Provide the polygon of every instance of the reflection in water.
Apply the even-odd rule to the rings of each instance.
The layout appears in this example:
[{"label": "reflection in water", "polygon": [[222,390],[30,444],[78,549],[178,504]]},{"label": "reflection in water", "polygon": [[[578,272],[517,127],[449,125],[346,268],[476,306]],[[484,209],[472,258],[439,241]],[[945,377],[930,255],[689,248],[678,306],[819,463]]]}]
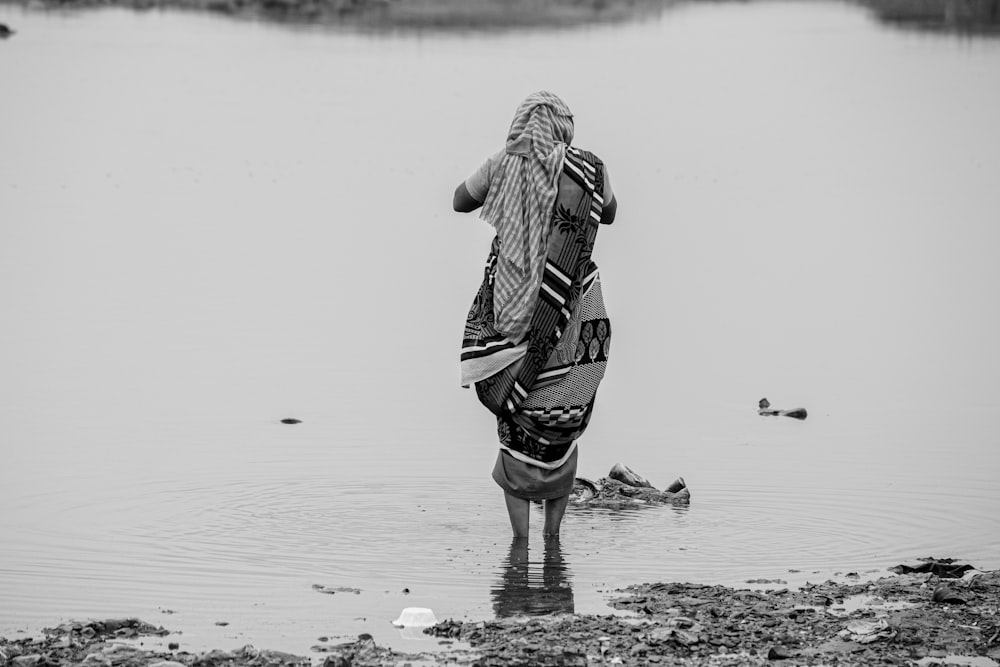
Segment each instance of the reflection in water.
[{"label": "reflection in water", "polygon": [[529,560],[528,538],[513,538],[508,556],[503,564],[501,577],[491,590],[494,611],[498,618],[520,615],[543,615],[567,613],[574,613],[574,598],[570,582],[571,576],[563,558],[558,536],[545,538],[543,559],[540,563]]},{"label": "reflection in water", "polygon": [[657,504],[649,504],[641,503],[627,504],[623,502],[616,506],[607,506],[583,504],[571,506],[574,516],[591,518],[593,517],[602,524],[615,523],[635,523],[643,519],[643,513],[662,514],[668,510],[675,516],[682,517],[690,512],[690,505]]}]

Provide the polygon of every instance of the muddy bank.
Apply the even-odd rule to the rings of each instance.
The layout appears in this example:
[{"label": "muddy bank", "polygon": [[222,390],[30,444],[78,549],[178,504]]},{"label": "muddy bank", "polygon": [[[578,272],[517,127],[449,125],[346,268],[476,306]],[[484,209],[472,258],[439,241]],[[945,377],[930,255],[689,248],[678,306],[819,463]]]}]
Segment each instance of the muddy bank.
[{"label": "muddy bank", "polygon": [[768,591],[736,590],[727,587],[672,583],[644,584],[628,588],[612,603],[615,608],[635,613],[635,618],[573,617],[477,623],[444,622],[433,629],[434,634],[464,640],[482,652],[482,665],[585,665],[589,664],[642,665],[762,665],[784,660],[784,664],[813,665],[860,665],[887,664],[928,666],[971,657],[965,664],[992,665],[1000,658],[1000,571],[950,579],[924,573],[886,577],[870,583],[847,584],[831,582],[809,585],[795,592],[784,589]]},{"label": "muddy bank", "polygon": [[70,623],[48,630],[42,638],[0,639],[0,667],[244,667],[272,667],[313,664],[334,667],[431,664],[500,667],[528,665],[865,665],[880,664],[926,666],[951,664],[991,666],[1000,662],[1000,573],[969,571],[957,580],[927,571],[884,577],[873,582],[808,584],[800,590],[740,590],[721,586],[675,583],[640,584],[620,591],[611,604],[624,615],[581,616],[571,615],[472,622],[446,620],[426,631],[438,639],[432,650],[416,655],[399,653],[376,645],[368,634],[343,645],[318,645],[312,655],[300,656],[247,646],[232,652],[187,653],[174,643],[169,651],[144,649],[142,638],[165,635],[169,631],[132,619]]}]

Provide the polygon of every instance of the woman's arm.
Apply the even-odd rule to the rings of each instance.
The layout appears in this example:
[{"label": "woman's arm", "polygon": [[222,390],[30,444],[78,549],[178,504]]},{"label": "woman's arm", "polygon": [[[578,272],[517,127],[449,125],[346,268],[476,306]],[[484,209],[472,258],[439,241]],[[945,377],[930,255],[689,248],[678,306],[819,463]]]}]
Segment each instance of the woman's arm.
[{"label": "woman's arm", "polygon": [[615,219],[617,208],[617,198],[613,196],[612,197],[611,201],[606,204],[602,209],[600,223],[605,224],[611,224]]},{"label": "woman's arm", "polygon": [[611,184],[607,168],[605,166],[604,175],[604,182],[603,195],[605,200],[601,215],[600,223],[605,224],[610,224],[615,220],[617,208],[617,199],[613,190]]},{"label": "woman's arm", "polygon": [[477,200],[470,194],[464,181],[456,188],[453,199],[453,207],[456,212],[470,212],[475,210],[481,206],[483,202]]}]

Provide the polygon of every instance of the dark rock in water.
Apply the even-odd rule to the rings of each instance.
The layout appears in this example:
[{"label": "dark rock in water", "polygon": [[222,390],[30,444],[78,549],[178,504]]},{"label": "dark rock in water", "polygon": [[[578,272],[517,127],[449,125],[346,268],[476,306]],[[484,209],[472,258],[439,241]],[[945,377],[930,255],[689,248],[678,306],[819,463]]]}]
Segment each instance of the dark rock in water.
[{"label": "dark rock in water", "polygon": [[281,423],[286,424],[299,424],[303,422],[299,419],[293,418],[286,418],[281,420]]},{"label": "dark rock in water", "polygon": [[0,38],[4,39],[12,36],[17,33],[5,24],[0,23]]}]

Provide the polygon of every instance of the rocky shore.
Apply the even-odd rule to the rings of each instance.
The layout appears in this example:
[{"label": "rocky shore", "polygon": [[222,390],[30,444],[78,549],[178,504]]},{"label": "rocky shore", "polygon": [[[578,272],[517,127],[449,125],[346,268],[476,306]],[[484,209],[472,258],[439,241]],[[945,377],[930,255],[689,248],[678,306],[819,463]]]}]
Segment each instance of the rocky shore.
[{"label": "rocky shore", "polygon": [[406,655],[377,645],[368,634],[305,657],[253,648],[192,654],[171,643],[168,651],[145,649],[142,638],[169,634],[168,630],[133,619],[70,623],[46,630],[41,638],[0,639],[0,667],[285,667],[316,664],[326,667],[358,667],[398,665],[478,665],[484,667],[622,665],[903,665],[922,667],[941,665],[994,666],[1000,661],[1000,573],[948,566],[949,561],[930,561],[933,566],[897,567],[901,574],[867,582],[832,582],[809,584],[800,589],[754,590],[684,583],[659,583],[630,586],[611,602],[619,614],[524,617],[475,622],[447,620],[425,630],[439,640],[435,651]]}]

